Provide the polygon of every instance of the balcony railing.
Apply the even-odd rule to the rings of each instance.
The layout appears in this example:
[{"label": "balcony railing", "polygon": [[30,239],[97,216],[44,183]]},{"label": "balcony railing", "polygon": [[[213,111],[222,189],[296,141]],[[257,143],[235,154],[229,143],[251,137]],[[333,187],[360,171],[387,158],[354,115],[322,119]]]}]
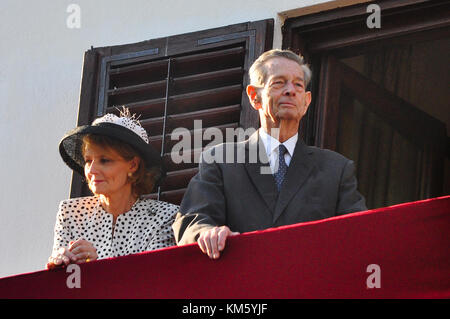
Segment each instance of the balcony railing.
[{"label": "balcony railing", "polygon": [[0,298],[138,298],[203,299],[278,298],[450,298],[450,196],[409,203],[321,220],[243,234],[229,238],[226,248],[219,260],[209,260],[195,244],[91,262],[82,265],[49,271],[45,270],[0,279]]}]

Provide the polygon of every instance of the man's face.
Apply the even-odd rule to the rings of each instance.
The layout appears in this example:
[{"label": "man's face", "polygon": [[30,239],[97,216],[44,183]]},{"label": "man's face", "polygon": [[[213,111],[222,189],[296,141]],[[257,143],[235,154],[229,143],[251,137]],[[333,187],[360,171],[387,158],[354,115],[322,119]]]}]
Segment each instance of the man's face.
[{"label": "man's face", "polygon": [[276,57],[269,60],[265,63],[266,73],[266,77],[264,87],[260,89],[260,99],[256,102],[255,109],[260,110],[261,121],[263,126],[264,121],[269,121],[277,127],[282,120],[299,123],[306,112],[311,100],[311,93],[306,91],[303,71],[299,64],[294,61],[281,57]]}]

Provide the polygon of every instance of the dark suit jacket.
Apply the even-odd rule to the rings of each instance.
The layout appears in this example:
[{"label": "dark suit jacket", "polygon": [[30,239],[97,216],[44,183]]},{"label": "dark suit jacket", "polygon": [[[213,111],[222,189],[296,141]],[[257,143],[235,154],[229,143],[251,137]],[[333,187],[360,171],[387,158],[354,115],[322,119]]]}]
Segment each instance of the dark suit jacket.
[{"label": "dark suit jacket", "polygon": [[[267,156],[262,142],[257,131],[245,142],[218,145],[204,152],[200,161],[198,174],[191,179],[173,226],[176,241],[180,245],[196,242],[200,232],[212,227],[226,225],[232,230],[241,233],[285,225],[321,219],[352,212],[367,210],[363,196],[357,190],[357,184],[353,162],[333,151],[308,146],[299,138],[279,194],[272,174],[261,174],[261,167],[269,168]],[[230,155],[231,150],[235,153],[232,163],[224,162]],[[205,159],[216,155],[216,162],[206,164]],[[237,154],[245,154],[245,159],[237,158]],[[257,158],[251,151],[258,150]]]}]

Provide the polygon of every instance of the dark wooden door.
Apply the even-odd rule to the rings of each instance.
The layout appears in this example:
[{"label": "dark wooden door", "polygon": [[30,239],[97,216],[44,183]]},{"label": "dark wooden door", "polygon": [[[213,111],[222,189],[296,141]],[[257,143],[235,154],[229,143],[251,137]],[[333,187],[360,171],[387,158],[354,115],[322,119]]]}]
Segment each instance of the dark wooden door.
[{"label": "dark wooden door", "polygon": [[323,68],[328,71],[321,77],[318,106],[319,112],[318,116],[323,119],[323,124],[316,135],[316,145],[337,151],[356,162],[359,189],[366,198],[368,207],[375,208],[442,195],[443,176],[447,139],[445,124],[380,86],[370,79],[341,62],[331,55],[323,59]]},{"label": "dark wooden door", "polygon": [[369,208],[384,206],[450,194],[449,121],[450,92],[447,85],[450,72],[448,58],[450,43],[450,3],[446,1],[404,0],[387,0],[376,2],[380,9],[381,28],[368,28],[368,2],[285,20],[283,30],[283,47],[300,52],[311,65],[313,73],[311,88],[313,99],[307,114],[302,121],[301,132],[308,144],[331,149],[340,152],[355,161],[360,190],[366,198]]}]

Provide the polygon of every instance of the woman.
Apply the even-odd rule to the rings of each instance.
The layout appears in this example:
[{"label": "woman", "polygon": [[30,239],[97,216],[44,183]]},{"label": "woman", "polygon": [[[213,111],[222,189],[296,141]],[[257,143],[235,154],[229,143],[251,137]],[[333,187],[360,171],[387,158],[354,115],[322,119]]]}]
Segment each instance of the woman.
[{"label": "woman", "polygon": [[155,149],[150,146],[146,130],[124,109],[120,116],[108,114],[94,121],[91,125],[79,127],[65,135],[59,145],[60,154],[67,165],[74,170],[85,175],[86,180],[94,196],[70,199],[61,202],[55,226],[53,252],[47,263],[49,269],[71,263],[81,263],[103,258],[119,256],[162,248],[175,244],[171,227],[179,207],[168,203],[142,198],[142,194],[147,194],[151,192],[164,175],[161,158]]}]

